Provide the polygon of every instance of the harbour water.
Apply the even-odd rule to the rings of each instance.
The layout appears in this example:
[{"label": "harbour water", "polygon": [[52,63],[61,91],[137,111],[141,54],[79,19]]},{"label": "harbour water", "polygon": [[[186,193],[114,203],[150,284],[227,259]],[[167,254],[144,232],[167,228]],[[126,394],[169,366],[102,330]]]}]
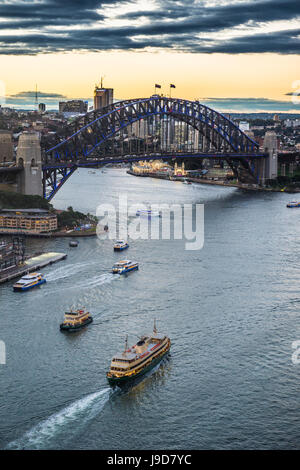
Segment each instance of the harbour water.
[{"label": "harbour water", "polygon": [[[25,294],[13,293],[12,282],[0,286],[0,339],[6,343],[7,363],[0,366],[0,448],[23,449],[294,449],[299,447],[300,435],[299,382],[300,366],[292,362],[292,343],[300,339],[299,317],[300,301],[299,221],[300,209],[286,209],[286,203],[292,198],[286,193],[247,192],[232,188],[192,185],[127,175],[125,170],[97,170],[94,175],[81,168],[68,181],[52,202],[59,210],[70,206],[81,211],[94,213],[99,203],[117,203],[118,193],[127,193],[129,202],[159,203],[205,203],[205,242],[202,250],[186,252],[183,240],[138,240],[131,242],[125,256],[140,262],[140,270],[127,276],[115,276],[110,273],[111,265],[125,255],[113,252],[111,240],[100,241],[96,238],[81,239],[78,248],[69,248],[67,239],[29,241],[29,246],[36,251],[65,252],[69,258],[43,270],[48,283]],[[172,341],[171,356],[138,383],[124,391],[109,389],[105,375],[113,354],[123,348],[125,334],[129,334],[129,344],[135,344],[138,335],[150,330],[155,317],[159,331],[167,332]],[[64,311],[72,305],[88,307],[94,318],[94,323],[75,334],[63,334],[58,330]]]}]

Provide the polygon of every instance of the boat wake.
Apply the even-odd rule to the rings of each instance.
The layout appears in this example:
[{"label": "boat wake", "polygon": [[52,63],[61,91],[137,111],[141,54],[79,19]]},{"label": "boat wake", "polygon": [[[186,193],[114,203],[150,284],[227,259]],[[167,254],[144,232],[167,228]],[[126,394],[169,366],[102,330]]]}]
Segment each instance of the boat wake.
[{"label": "boat wake", "polygon": [[88,262],[90,263],[76,263],[61,267],[57,267],[59,268],[53,270],[49,273],[46,276],[47,282],[49,282],[67,278],[81,271],[85,270],[85,268],[91,266],[92,263]]},{"label": "boat wake", "polygon": [[57,442],[62,439],[64,446],[69,440],[73,440],[93,418],[97,416],[109,400],[114,391],[108,387],[104,389],[86,396],[72,403],[65,408],[49,417],[45,420],[36,425],[28,431],[20,438],[9,443],[6,448],[19,450],[24,449],[49,449],[57,447]]}]

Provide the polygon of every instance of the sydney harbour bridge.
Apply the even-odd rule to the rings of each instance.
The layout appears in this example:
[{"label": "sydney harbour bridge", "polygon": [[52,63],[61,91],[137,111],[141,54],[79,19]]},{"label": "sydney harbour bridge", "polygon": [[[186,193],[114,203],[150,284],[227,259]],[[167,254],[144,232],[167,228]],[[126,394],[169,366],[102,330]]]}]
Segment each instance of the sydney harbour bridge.
[{"label": "sydney harbour bridge", "polygon": [[238,180],[259,184],[265,177],[268,154],[259,152],[259,145],[226,116],[196,101],[154,95],[149,98],[124,100],[80,116],[51,137],[51,140],[42,141],[42,167],[43,195],[47,200],[51,199],[78,167],[84,167],[142,160],[161,159],[166,160],[177,159],[203,159],[212,158],[226,161],[233,171]]}]

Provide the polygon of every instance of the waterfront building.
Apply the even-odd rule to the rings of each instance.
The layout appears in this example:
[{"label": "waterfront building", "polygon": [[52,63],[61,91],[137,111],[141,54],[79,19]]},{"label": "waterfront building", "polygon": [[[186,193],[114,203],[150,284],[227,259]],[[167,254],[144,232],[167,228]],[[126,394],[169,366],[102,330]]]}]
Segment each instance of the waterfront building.
[{"label": "waterfront building", "polygon": [[187,174],[186,170],[185,169],[185,165],[183,161],[181,166],[182,167],[178,166],[177,162],[175,162],[174,169],[174,176],[186,176]]},{"label": "waterfront building", "polygon": [[48,233],[57,230],[57,216],[44,209],[4,209],[0,211],[0,232],[11,233],[26,233],[31,234]]},{"label": "waterfront building", "polygon": [[25,249],[24,240],[19,237],[15,237],[12,241],[2,240],[0,242],[0,276],[4,272],[8,270],[16,267],[24,262]]},{"label": "waterfront building", "polygon": [[17,264],[16,258],[13,247],[13,244],[6,241],[0,241],[0,273],[1,273],[6,270],[16,266]]}]

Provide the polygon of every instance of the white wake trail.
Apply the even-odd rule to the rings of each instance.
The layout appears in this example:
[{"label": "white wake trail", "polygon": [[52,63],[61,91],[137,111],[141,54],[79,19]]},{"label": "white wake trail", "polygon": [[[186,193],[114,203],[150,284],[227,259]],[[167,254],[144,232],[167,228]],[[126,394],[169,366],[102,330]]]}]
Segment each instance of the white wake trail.
[{"label": "white wake trail", "polygon": [[36,425],[28,431],[20,438],[7,444],[7,449],[46,449],[55,448],[55,443],[61,439],[63,443],[72,439],[83,429],[88,422],[98,415],[108,401],[113,392],[109,387],[86,396],[72,403],[65,408],[49,417]]}]

